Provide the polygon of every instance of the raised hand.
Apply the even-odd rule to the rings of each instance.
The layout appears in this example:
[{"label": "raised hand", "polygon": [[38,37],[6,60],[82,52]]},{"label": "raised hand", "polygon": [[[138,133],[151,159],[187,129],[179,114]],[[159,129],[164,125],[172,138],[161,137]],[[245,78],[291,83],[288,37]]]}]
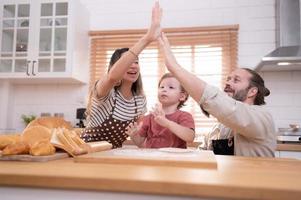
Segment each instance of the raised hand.
[{"label": "raised hand", "polygon": [[151,42],[158,39],[158,38],[161,34],[161,25],[162,11],[162,7],[161,9],[158,1],[156,1],[154,7],[152,9],[152,19],[151,24],[146,34],[146,39]]},{"label": "raised hand", "polygon": [[171,71],[172,68],[178,65],[178,64],[174,55],[171,50],[170,44],[167,38],[163,32],[162,32],[161,36],[158,39],[161,51],[162,51],[164,56],[164,60],[165,64],[169,71]]}]

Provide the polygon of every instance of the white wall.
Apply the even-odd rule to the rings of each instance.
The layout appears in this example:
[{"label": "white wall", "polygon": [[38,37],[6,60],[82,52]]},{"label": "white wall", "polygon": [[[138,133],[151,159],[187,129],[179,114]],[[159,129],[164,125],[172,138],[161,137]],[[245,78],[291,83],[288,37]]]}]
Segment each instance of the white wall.
[{"label": "white wall", "polygon": [[[209,26],[228,25],[239,24],[239,65],[254,68],[259,62],[262,56],[265,55],[275,48],[275,0],[159,0],[163,10],[163,15],[162,24],[163,28],[180,27]],[[124,0],[81,0],[87,7],[90,12],[90,30],[130,29],[147,28],[150,22],[151,10],[154,0],[132,0],[128,1]]]},{"label": "white wall", "polygon": [[265,80],[266,85],[270,90],[271,94],[267,99],[267,107],[271,112],[274,118],[277,127],[288,127],[289,124],[297,123],[297,124],[301,125],[301,71],[288,71],[286,72],[266,72],[262,73],[263,77]]},{"label": "white wall", "polygon": [[79,121],[75,119],[76,115],[76,108],[85,107],[85,103],[87,94],[87,86],[83,85],[59,84],[43,84],[35,85],[14,85],[12,89],[14,92],[13,103],[14,105],[11,111],[13,114],[13,120],[10,129],[16,129],[16,131],[20,131],[24,129],[24,125],[20,117],[22,114],[39,116],[43,113],[50,113],[53,117],[55,113],[63,113],[66,120],[71,122],[74,125]]},{"label": "white wall", "polygon": [[11,109],[13,104],[10,102],[8,101],[12,98],[13,94],[11,85],[10,85],[8,80],[0,80],[0,133],[5,131],[9,131],[10,132],[15,130],[8,130],[10,120],[8,119],[11,119]]}]

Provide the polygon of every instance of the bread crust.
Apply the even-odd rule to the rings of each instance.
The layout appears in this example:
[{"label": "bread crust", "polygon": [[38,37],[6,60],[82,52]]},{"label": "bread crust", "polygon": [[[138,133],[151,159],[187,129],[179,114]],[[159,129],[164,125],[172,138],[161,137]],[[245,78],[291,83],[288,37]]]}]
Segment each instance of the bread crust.
[{"label": "bread crust", "polygon": [[26,128],[26,129],[32,127],[32,126],[36,126],[38,125],[43,126],[50,129],[57,128],[65,128],[71,130],[72,128],[71,124],[63,119],[64,118],[56,117],[40,117],[30,122]]},{"label": "bread crust", "polygon": [[21,137],[20,134],[9,134],[11,135],[6,134],[4,135],[0,135],[0,150],[2,150],[7,146],[11,144],[13,144],[21,141]]},{"label": "bread crust", "polygon": [[12,155],[27,154],[29,153],[29,149],[30,149],[29,145],[21,141],[14,143],[7,146],[3,149],[2,154],[3,155]]},{"label": "bread crust", "polygon": [[51,137],[51,130],[43,126],[37,125],[38,126],[33,126],[25,129],[22,134],[22,141],[23,141],[29,145],[31,148],[36,142],[45,141],[43,140],[50,141]]},{"label": "bread crust", "polygon": [[37,142],[30,147],[29,154],[35,156],[44,156],[51,155],[55,154],[56,150],[54,146],[49,142],[51,141],[46,140],[42,140]]}]

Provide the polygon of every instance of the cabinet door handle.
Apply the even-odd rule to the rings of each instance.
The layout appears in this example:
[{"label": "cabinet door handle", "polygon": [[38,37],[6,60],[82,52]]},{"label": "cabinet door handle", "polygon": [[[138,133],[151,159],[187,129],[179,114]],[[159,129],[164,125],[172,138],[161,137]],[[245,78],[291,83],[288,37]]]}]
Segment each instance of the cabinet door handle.
[{"label": "cabinet door handle", "polygon": [[34,66],[37,61],[33,60],[35,61],[32,61],[32,75],[35,76],[36,74],[34,72]]},{"label": "cabinet door handle", "polygon": [[26,73],[29,77],[30,76],[29,69],[29,65],[31,61],[28,60],[26,64]]}]

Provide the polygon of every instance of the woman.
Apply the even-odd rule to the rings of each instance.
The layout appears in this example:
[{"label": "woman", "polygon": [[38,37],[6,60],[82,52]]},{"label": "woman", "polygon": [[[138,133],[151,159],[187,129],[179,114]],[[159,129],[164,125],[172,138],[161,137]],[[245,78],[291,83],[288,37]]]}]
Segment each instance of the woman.
[{"label": "woman", "polygon": [[125,130],[128,124],[135,121],[146,112],[146,100],[143,91],[138,60],[138,56],[145,47],[160,36],[161,30],[160,24],[162,12],[158,2],[156,2],[152,10],[152,18],[151,25],[146,34],[136,43],[130,48],[117,49],[112,56],[107,74],[102,79],[97,81],[91,95],[91,100],[88,105],[88,124],[81,137],[87,142],[104,140],[110,142],[113,146],[113,148],[121,147],[127,136]]}]

